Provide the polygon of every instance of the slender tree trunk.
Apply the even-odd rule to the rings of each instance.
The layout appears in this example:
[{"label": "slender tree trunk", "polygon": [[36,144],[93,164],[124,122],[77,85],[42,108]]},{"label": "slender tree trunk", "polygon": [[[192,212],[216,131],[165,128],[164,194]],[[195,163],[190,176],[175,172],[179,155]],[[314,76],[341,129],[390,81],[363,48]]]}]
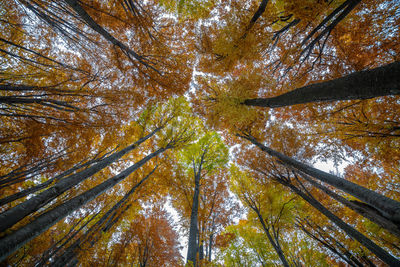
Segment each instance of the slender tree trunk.
[{"label": "slender tree trunk", "polygon": [[144,58],[135,52],[126,45],[120,41],[118,40],[102,27],[94,21],[92,17],[83,9],[77,0],[64,0],[80,17],[81,19],[85,21],[87,25],[97,32],[102,36],[108,41],[122,50],[134,58],[139,62],[147,67],[152,69],[158,72],[155,68],[149,65]]},{"label": "slender tree trunk", "polygon": [[[63,254],[59,255],[52,264],[53,267],[61,267],[65,265],[74,253],[74,252],[84,241],[87,235],[90,233],[109,230],[110,227],[108,223],[112,217],[116,214],[117,210],[122,206],[125,205],[130,196],[135,192],[138,187],[142,184],[153,174],[157,167],[155,167],[152,171],[143,178],[128,191],[122,199],[121,199],[112,207],[93,225],[86,232],[83,236],[79,238],[65,250]],[[95,243],[93,241],[92,245]],[[123,212],[126,210],[125,208]]]},{"label": "slender tree trunk", "polygon": [[[83,229],[94,219],[96,218],[99,213],[97,213],[94,215],[88,220],[77,230],[71,235],[70,236],[66,235],[65,238],[64,238],[59,241],[44,253],[41,259],[37,261],[34,265],[36,267],[40,267],[45,266],[49,259],[58,253],[59,250],[63,249],[66,244],[71,240]],[[51,266],[55,267],[55,261],[53,261]],[[81,239],[79,238],[73,243],[77,243],[75,242]],[[71,255],[67,258],[70,259],[72,258]],[[59,245],[57,245],[61,242],[63,242]],[[65,267],[65,264],[61,265]],[[67,251],[69,247],[65,250],[66,251]]]},{"label": "slender tree trunk", "polygon": [[296,226],[309,236],[321,244],[326,248],[343,260],[348,264],[351,266],[355,267],[359,266],[360,267],[364,266],[358,260],[348,251],[344,253],[340,251],[332,244],[327,242],[326,238],[319,237],[315,234],[309,231],[302,223],[298,222],[297,224],[296,222]]},{"label": "slender tree trunk", "polygon": [[89,168],[81,171],[63,179],[58,182],[52,187],[16,206],[0,214],[0,232],[2,232],[9,228],[30,214],[36,211],[63,193],[111,164],[132,150],[151,137],[161,129],[159,127],[152,132],[129,146],[108,156]]},{"label": "slender tree trunk", "polygon": [[85,192],[69,200],[36,218],[36,219],[0,240],[0,262],[9,255],[37,236],[74,211],[87,203],[107,190],[111,188],[156,156],[172,147],[168,146],[164,148],[161,148],[145,157],[141,160],[113,177]]},{"label": "slender tree trunk", "polygon": [[343,197],[337,194],[328,188],[317,182],[311,178],[306,175],[302,175],[303,179],[304,178],[314,186],[318,188],[334,199],[338,201],[344,205],[349,208],[383,228],[387,230],[391,233],[400,238],[400,230],[398,226],[391,221],[382,216],[379,211],[374,209],[370,207],[364,203],[361,204],[356,201],[350,201]]},{"label": "slender tree trunk", "polygon": [[209,239],[208,254],[208,260],[210,263],[212,258],[212,254],[213,238],[213,234],[211,234],[209,235]]},{"label": "slender tree trunk", "polygon": [[196,262],[197,246],[198,248],[197,242],[198,224],[198,214],[199,200],[200,188],[201,168],[199,168],[199,169],[195,174],[195,187],[193,197],[193,201],[190,220],[189,238],[188,242],[187,263],[192,262],[194,267],[196,266]]},{"label": "slender tree trunk", "polygon": [[248,31],[253,27],[256,22],[261,16],[265,11],[267,5],[269,1],[270,0],[262,0],[257,10],[251,19],[250,22],[246,28],[245,32],[241,38],[244,39],[246,36]]},{"label": "slender tree trunk", "polygon": [[314,102],[347,100],[360,99],[367,99],[381,96],[392,95],[400,95],[400,61],[383,66],[374,69],[355,72],[346,76],[332,80],[313,84],[302,87],[275,97],[267,98],[261,98],[247,99],[243,101],[243,105],[274,108]]},{"label": "slender tree trunk", "polygon": [[204,258],[204,248],[203,241],[200,241],[199,250],[199,261],[203,260]]},{"label": "slender tree trunk", "polygon": [[279,163],[300,171],[323,182],[327,183],[349,194],[374,207],[381,211],[384,216],[396,223],[400,223],[400,203],[392,199],[386,197],[372,190],[368,189],[346,180],[331,174],[322,171],[307,165],[280,153],[260,143],[252,136],[239,136],[252,142],[252,143],[271,156],[279,159]]},{"label": "slender tree trunk", "polygon": [[0,206],[4,205],[23,197],[36,192],[47,187],[54,182],[55,182],[61,179],[66,176],[71,174],[76,171],[83,168],[90,166],[95,163],[101,160],[103,158],[98,158],[100,159],[92,159],[84,163],[79,163],[73,167],[66,171],[65,171],[58,175],[42,183],[27,189],[21,191],[9,196],[0,199]]},{"label": "slender tree trunk", "polygon": [[368,249],[379,258],[384,262],[390,266],[400,266],[400,261],[391,255],[371,240],[355,229],[351,226],[346,223],[334,214],[331,212],[318,201],[313,197],[303,192],[295,186],[289,182],[282,181],[277,179],[279,182],[288,187],[295,193],[301,197],[325,216],[352,238],[360,243]]},{"label": "slender tree trunk", "polygon": [[268,227],[266,226],[263,218],[260,212],[261,211],[256,208],[253,208],[252,206],[252,208],[256,213],[260,222],[267,237],[270,243],[273,247],[282,262],[282,264],[284,267],[288,267],[290,266],[279,244],[280,243],[275,242],[269,231]]}]

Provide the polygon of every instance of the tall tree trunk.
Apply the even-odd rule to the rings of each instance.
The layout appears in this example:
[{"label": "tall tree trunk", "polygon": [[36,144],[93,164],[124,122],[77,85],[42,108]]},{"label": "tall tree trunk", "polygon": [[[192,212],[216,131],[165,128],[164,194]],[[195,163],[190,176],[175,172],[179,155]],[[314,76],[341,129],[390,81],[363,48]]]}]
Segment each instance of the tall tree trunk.
[{"label": "tall tree trunk", "polygon": [[400,223],[400,202],[394,200],[386,197],[372,190],[368,189],[346,180],[331,174],[322,171],[307,165],[280,153],[260,143],[252,136],[239,136],[250,141],[255,145],[268,154],[278,159],[280,163],[289,167],[300,171],[323,182],[327,183],[349,194],[374,207],[381,211],[384,216],[396,223]]},{"label": "tall tree trunk", "polygon": [[249,24],[247,26],[244,33],[241,38],[244,39],[246,36],[249,30],[253,27],[256,22],[261,16],[265,11],[267,5],[269,1],[270,0],[262,0],[258,8],[251,19]]},{"label": "tall tree trunk", "polygon": [[317,182],[310,177],[306,175],[302,175],[303,179],[304,178],[314,186],[318,188],[334,199],[338,201],[344,205],[349,208],[383,228],[400,238],[400,230],[398,226],[391,221],[382,216],[379,211],[375,209],[364,203],[356,201],[351,201],[337,194],[328,188]]},{"label": "tall tree trunk", "polygon": [[400,61],[396,62],[370,70],[365,70],[353,73],[343,77],[323,82],[313,84],[302,87],[275,97],[267,98],[257,98],[244,100],[242,104],[252,106],[275,108],[314,102],[347,100],[360,99],[367,99],[381,96],[392,95],[400,95]]},{"label": "tall tree trunk", "polygon": [[282,264],[284,267],[288,267],[290,266],[285,256],[281,247],[278,242],[275,242],[269,231],[269,229],[265,224],[264,219],[261,214],[259,209],[252,207],[252,208],[256,213],[260,222],[267,237],[270,243],[273,247],[282,262]]},{"label": "tall tree trunk", "polygon": [[209,240],[208,253],[208,260],[210,263],[212,258],[212,254],[213,238],[213,234],[212,232],[209,236]]},{"label": "tall tree trunk", "polygon": [[295,225],[310,237],[315,240],[321,244],[348,264],[353,267],[361,267],[364,265],[355,258],[353,256],[349,251],[343,253],[337,249],[336,248],[333,244],[329,243],[328,242],[324,237],[324,239],[317,236],[313,233],[308,230],[302,223],[299,222]]},{"label": "tall tree trunk", "polygon": [[84,163],[79,163],[77,164],[73,167],[65,171],[58,175],[53,177],[42,183],[37,185],[21,191],[9,196],[0,199],[0,206],[10,203],[20,198],[24,197],[28,195],[36,192],[47,187],[53,183],[56,182],[66,176],[71,174],[76,171],[83,168],[88,167],[97,162],[101,160],[103,157],[99,158],[95,158],[88,161]]},{"label": "tall tree trunk", "polygon": [[109,42],[118,47],[129,55],[135,58],[139,62],[149,68],[159,73],[155,68],[149,65],[148,61],[144,58],[135,52],[122,42],[118,40],[102,27],[94,21],[92,17],[81,7],[78,0],[64,0],[80,17],[87,25],[102,36]]},{"label": "tall tree trunk", "polygon": [[103,159],[91,167],[74,174],[59,181],[52,187],[16,206],[0,214],[0,232],[2,232],[9,228],[30,214],[36,211],[69,189],[105,168],[135,148],[158,132],[162,128],[157,128],[152,132],[129,146]]},{"label": "tall tree trunk", "polygon": [[198,245],[197,244],[198,222],[198,216],[199,200],[200,188],[201,168],[199,168],[199,169],[195,174],[195,187],[193,197],[193,201],[190,220],[189,237],[188,243],[187,262],[192,262],[194,267],[196,266],[196,259],[197,249]]},{"label": "tall tree trunk", "polygon": [[391,255],[371,240],[358,231],[354,228],[346,223],[330,211],[312,196],[303,192],[298,188],[289,182],[284,181],[278,178],[277,181],[284,185],[288,187],[295,193],[301,197],[307,202],[320,212],[352,238],[357,241],[368,249],[379,258],[384,262],[390,266],[400,266],[400,261]]},{"label": "tall tree trunk", "polygon": [[161,148],[145,157],[141,160],[126,169],[115,176],[87,191],[69,200],[47,212],[41,215],[31,222],[5,237],[0,240],[0,262],[9,255],[40,234],[65,217],[77,209],[81,207],[90,201],[115,185],[124,179],[154,157],[172,147],[168,146],[167,147]]},{"label": "tall tree trunk", "polygon": [[[87,230],[83,236],[79,238],[72,244],[60,255],[53,261],[52,266],[55,267],[61,267],[65,265],[74,253],[77,248],[85,241],[86,236],[90,233],[103,231],[105,232],[110,230],[109,223],[112,218],[123,205],[125,205],[130,196],[135,192],[138,187],[142,184],[153,174],[157,167],[157,165],[152,171],[143,178],[136,184],[126,193],[122,199],[121,199],[102,216],[95,224],[91,226],[89,230]],[[127,210],[125,208],[122,213]],[[95,243],[93,241],[92,245]],[[55,254],[49,255],[51,256]]]},{"label": "tall tree trunk", "polygon": [[[81,226],[75,231],[70,235],[69,234],[69,233],[61,239],[55,244],[43,253],[42,258],[37,261],[34,265],[36,267],[41,267],[46,265],[49,259],[53,257],[55,255],[69,243],[73,238],[80,233],[80,231],[84,229],[92,220],[96,218],[99,213],[99,212],[95,214]],[[55,261],[52,261],[52,266],[54,267],[54,265]],[[78,224],[79,224],[85,217],[78,222]],[[80,240],[80,236],[74,243],[79,240]],[[69,256],[68,258],[69,260],[73,257]],[[67,264],[63,264],[64,267]]]}]

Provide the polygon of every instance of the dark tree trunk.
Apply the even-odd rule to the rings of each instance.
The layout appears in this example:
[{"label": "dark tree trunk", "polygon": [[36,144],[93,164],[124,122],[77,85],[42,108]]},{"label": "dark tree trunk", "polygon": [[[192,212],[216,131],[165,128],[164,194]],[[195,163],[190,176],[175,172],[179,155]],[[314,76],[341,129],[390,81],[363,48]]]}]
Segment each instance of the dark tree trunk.
[{"label": "dark tree trunk", "polygon": [[252,208],[256,213],[266,235],[270,243],[273,247],[282,262],[282,264],[284,267],[288,267],[290,266],[285,256],[281,247],[277,241],[276,243],[274,239],[271,235],[269,231],[269,229],[265,224],[264,219],[261,214],[259,209],[252,207]]},{"label": "dark tree trunk", "polygon": [[10,203],[20,198],[24,197],[28,195],[36,192],[47,187],[53,183],[78,170],[92,165],[93,164],[101,160],[103,158],[101,157],[102,158],[92,159],[84,163],[79,163],[75,165],[75,166],[48,180],[42,183],[14,194],[0,199],[0,206]]},{"label": "dark tree trunk", "polygon": [[244,35],[240,38],[243,38],[243,40],[246,36],[248,31],[253,27],[255,23],[261,16],[265,11],[267,5],[269,1],[270,0],[262,0],[257,10],[251,19],[250,22],[246,28]]},{"label": "dark tree trunk", "polygon": [[[65,247],[67,243],[68,243],[89,224],[92,220],[96,218],[99,213],[97,213],[94,215],[77,230],[72,234],[71,235],[67,235],[50,248],[44,253],[43,254],[41,259],[37,261],[34,265],[36,267],[40,267],[45,266],[49,259],[51,258],[59,252],[57,251],[59,251]],[[71,254],[68,258],[68,259],[72,259]],[[53,260],[52,265],[54,267],[55,265],[54,266],[55,260],[54,262]],[[74,243],[78,240],[81,238],[78,238]],[[64,264],[61,266],[65,266],[65,262]],[[65,251],[69,250],[67,248]],[[81,222],[80,220],[79,223]]]},{"label": "dark tree trunk", "polygon": [[240,136],[250,141],[255,145],[268,154],[278,159],[280,163],[289,167],[300,171],[323,182],[327,183],[357,198],[381,211],[383,215],[395,223],[400,223],[400,203],[383,195],[336,176],[314,168],[289,157],[282,154],[260,143],[252,136]]},{"label": "dark tree trunk", "polygon": [[[305,225],[304,225],[300,222],[299,222],[295,225],[313,239],[320,243],[321,244],[344,261],[351,266],[356,267],[361,267],[364,265],[360,262],[346,249],[345,253],[341,251],[345,247],[341,244],[340,244],[342,249],[338,249],[325,238],[321,236],[318,236],[307,229]],[[321,235],[319,232],[317,233]],[[310,227],[312,227],[311,224]]]},{"label": "dark tree trunk", "polygon": [[212,258],[212,254],[213,238],[213,234],[211,234],[209,235],[209,239],[208,254],[208,260],[210,263]]},{"label": "dark tree trunk", "polygon": [[164,148],[161,148],[145,157],[141,160],[113,177],[85,192],[69,200],[47,212],[41,215],[31,222],[5,237],[0,240],[0,262],[9,255],[40,234],[65,217],[77,209],[81,207],[118,183],[145,164],[147,162],[171,147],[168,146]]},{"label": "dark tree trunk", "polygon": [[400,238],[400,230],[398,226],[391,221],[382,216],[380,212],[372,207],[364,203],[357,201],[353,200],[351,201],[337,194],[328,188],[315,181],[311,178],[306,175],[301,175],[314,186],[318,188],[334,199],[366,218]]},{"label": "dark tree trunk", "polygon": [[152,132],[131,145],[103,159],[91,167],[74,174],[59,181],[52,187],[16,206],[0,214],[0,232],[3,232],[27,216],[36,211],[69,189],[83,181],[119,159],[126,154],[151,137],[161,129],[158,128]]},{"label": "dark tree trunk", "polygon": [[200,188],[201,168],[199,168],[199,169],[195,174],[195,187],[193,197],[193,201],[190,220],[189,238],[188,243],[187,262],[192,262],[194,267],[195,265],[196,267],[196,258],[197,250],[198,244],[197,246],[198,224],[198,216],[199,200]]},{"label": "dark tree trunk", "polygon": [[[94,232],[98,232],[102,231],[105,232],[110,229],[110,224],[115,221],[115,219],[110,222],[110,221],[115,215],[120,208],[125,205],[130,196],[135,192],[137,188],[147,180],[154,172],[157,167],[155,167],[151,172],[142,179],[127,192],[122,199],[121,199],[102,216],[95,224],[91,226],[89,230],[87,230],[83,236],[79,238],[65,250],[63,254],[59,255],[52,264],[53,267],[57,267],[57,266],[61,267],[65,265],[74,253],[75,250],[79,248],[79,247],[85,240],[87,235]],[[92,240],[92,246],[95,242],[95,240]],[[125,208],[121,214],[121,215],[126,210]]]},{"label": "dark tree trunk", "polygon": [[390,266],[400,266],[400,261],[391,255],[371,240],[355,229],[351,226],[346,223],[330,211],[312,196],[303,192],[298,188],[289,182],[277,179],[277,181],[290,188],[291,190],[302,198],[325,216],[337,226],[341,229],[352,238],[357,241],[368,249],[379,258],[384,262]]},{"label": "dark tree trunk", "polygon": [[203,241],[200,241],[199,250],[199,261],[203,260],[204,258],[204,248]]},{"label": "dark tree trunk", "polygon": [[152,69],[158,72],[155,68],[149,65],[144,58],[135,52],[126,45],[120,41],[118,40],[102,27],[94,21],[92,17],[83,9],[77,0],[64,0],[80,17],[87,25],[102,36],[108,41],[122,50],[134,58],[139,62],[147,67]]},{"label": "dark tree trunk", "polygon": [[264,107],[274,108],[314,102],[347,100],[362,99],[367,99],[381,96],[392,95],[400,95],[400,61],[396,62],[383,66],[374,69],[355,72],[346,76],[332,80],[313,84],[305,86],[275,97],[267,98],[261,98],[247,99],[243,101],[244,105]]}]

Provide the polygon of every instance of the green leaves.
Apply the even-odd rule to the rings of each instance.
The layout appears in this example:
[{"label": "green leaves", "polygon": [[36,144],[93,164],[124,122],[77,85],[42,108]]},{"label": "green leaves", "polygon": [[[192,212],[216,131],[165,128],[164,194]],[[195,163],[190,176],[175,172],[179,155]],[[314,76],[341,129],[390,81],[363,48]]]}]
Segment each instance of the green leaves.
[{"label": "green leaves", "polygon": [[200,135],[198,140],[184,148],[179,154],[178,158],[188,170],[190,172],[194,171],[196,173],[200,169],[206,173],[210,173],[216,169],[222,167],[228,163],[229,157],[228,149],[224,143],[221,137],[218,133],[209,131],[205,131],[203,129],[197,129],[204,132]]}]

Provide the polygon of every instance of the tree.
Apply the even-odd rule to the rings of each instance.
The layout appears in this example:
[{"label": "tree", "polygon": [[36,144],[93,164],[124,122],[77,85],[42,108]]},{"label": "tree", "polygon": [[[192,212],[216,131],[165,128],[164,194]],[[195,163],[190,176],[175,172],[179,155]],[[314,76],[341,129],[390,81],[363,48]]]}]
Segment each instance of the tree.
[{"label": "tree", "polygon": [[400,62],[395,62],[384,66],[370,70],[366,70],[358,72],[333,80],[314,84],[299,88],[282,95],[277,96],[273,98],[265,98],[247,99],[243,101],[244,105],[267,107],[273,108],[291,105],[322,101],[333,101],[359,99],[365,99],[388,95],[396,95],[400,94],[399,86],[400,82],[398,77],[400,77]]},{"label": "tree", "polygon": [[232,169],[234,179],[233,180],[233,190],[247,207],[254,212],[260,224],[270,243],[277,254],[283,266],[289,266],[289,262],[281,246],[281,232],[290,219],[292,211],[291,211],[294,207],[291,202],[295,199],[287,199],[287,197],[282,194],[280,188],[274,189],[270,187],[260,185],[258,182],[244,175],[238,170]]},{"label": "tree", "polygon": [[366,188],[357,185],[351,182],[347,181],[335,176],[316,169],[288,157],[265,146],[258,142],[254,137],[250,136],[241,136],[256,145],[262,150],[272,156],[275,157],[283,163],[317,179],[334,186],[346,192],[375,207],[380,210],[391,220],[396,223],[400,220],[398,219],[399,215],[397,210],[400,210],[400,203],[396,201],[379,194]]},{"label": "tree", "polygon": [[200,185],[202,178],[212,172],[226,164],[228,159],[228,152],[220,137],[216,132],[205,132],[203,136],[200,137],[198,141],[185,149],[182,153],[181,157],[185,167],[189,172],[193,172],[194,186],[193,198],[191,204],[191,210],[189,232],[188,247],[187,262],[192,262],[195,267],[196,263],[198,244],[198,215],[199,207]]},{"label": "tree", "polygon": [[[173,117],[169,119],[171,124],[167,128],[163,138],[159,142],[161,147],[151,153],[114,176],[83,193],[74,197],[58,206],[48,211],[41,215],[33,221],[19,228],[19,229],[3,238],[1,253],[3,259],[11,253],[33,238],[35,237],[72,212],[114,186],[141,167],[153,158],[167,150],[181,145],[189,141],[192,137],[192,133],[189,127],[189,121],[178,128],[176,123],[180,120],[179,115],[186,115],[181,113],[177,113],[177,109],[181,112],[187,111],[182,100],[179,99],[171,102],[169,107],[172,111]],[[155,113],[159,116],[166,113]],[[162,107],[159,108],[162,112]],[[91,171],[90,167],[88,170]]]},{"label": "tree", "polygon": [[[138,1],[124,0],[82,1],[19,0],[0,3],[0,245],[2,265],[18,266],[131,265],[184,265],[179,239],[189,235],[187,265],[241,265],[262,266],[282,264],[286,266],[375,265],[398,265],[399,252],[400,194],[399,106],[400,2],[391,0],[283,1],[252,0],[248,1],[182,0]],[[322,162],[332,166],[329,172],[313,165]],[[168,214],[172,206],[174,221]]]}]

